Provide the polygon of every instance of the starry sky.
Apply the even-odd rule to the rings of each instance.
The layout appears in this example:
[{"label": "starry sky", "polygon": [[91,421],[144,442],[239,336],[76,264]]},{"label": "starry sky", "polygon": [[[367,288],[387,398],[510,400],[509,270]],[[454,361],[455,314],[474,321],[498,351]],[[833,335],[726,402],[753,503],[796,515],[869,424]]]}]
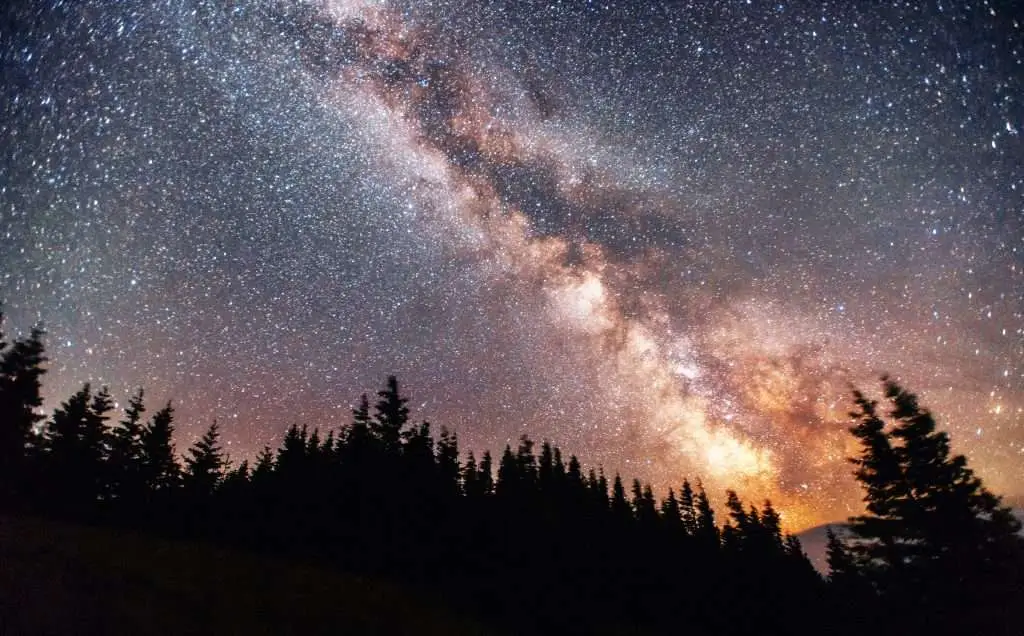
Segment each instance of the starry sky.
[{"label": "starry sky", "polygon": [[844,458],[855,450],[845,428],[850,384],[871,388],[886,371],[920,394],[989,486],[1019,505],[1024,496],[1024,10],[1010,2],[805,2],[375,1],[47,1],[3,3],[0,27],[0,291],[11,332],[45,320],[51,361],[45,389],[50,409],[85,381],[108,385],[121,401],[143,385],[152,405],[174,399],[182,449],[216,417],[236,460],[274,444],[292,422],[330,429],[347,421],[352,402],[396,372],[410,397],[414,415],[458,430],[463,448],[499,450],[523,434],[553,440],[585,462],[669,487],[700,476],[715,499],[730,485],[749,498],[772,497],[793,529],[858,513],[859,492]]}]

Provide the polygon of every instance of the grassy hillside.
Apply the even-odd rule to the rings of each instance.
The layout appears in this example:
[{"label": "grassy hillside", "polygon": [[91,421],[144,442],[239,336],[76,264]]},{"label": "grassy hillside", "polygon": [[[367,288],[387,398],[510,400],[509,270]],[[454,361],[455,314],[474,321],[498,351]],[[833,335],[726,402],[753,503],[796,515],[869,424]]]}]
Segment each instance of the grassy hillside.
[{"label": "grassy hillside", "polygon": [[56,634],[335,634],[482,634],[491,632],[399,587],[320,569],[204,545],[162,540],[109,529],[84,527],[35,519],[0,517],[0,633],[6,636]]}]

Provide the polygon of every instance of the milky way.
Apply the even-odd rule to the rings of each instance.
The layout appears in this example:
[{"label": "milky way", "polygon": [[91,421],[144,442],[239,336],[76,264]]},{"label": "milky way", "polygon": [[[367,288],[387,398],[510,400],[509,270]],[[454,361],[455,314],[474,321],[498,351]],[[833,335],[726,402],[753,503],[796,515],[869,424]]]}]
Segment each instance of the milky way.
[{"label": "milky way", "polygon": [[122,400],[134,386],[177,404],[182,446],[217,417],[237,459],[250,455],[295,422],[330,428],[346,422],[352,401],[396,372],[411,396],[414,415],[457,429],[464,448],[499,450],[522,434],[554,440],[589,464],[651,480],[662,489],[699,476],[714,494],[734,485],[749,497],[773,497],[795,528],[856,513],[859,497],[844,458],[852,452],[845,423],[850,383],[868,387],[887,371],[921,394],[989,485],[1018,502],[1024,494],[1024,112],[1024,15],[1010,3],[899,3],[859,8],[848,3],[344,2],[94,2],[11,3],[3,9],[0,202],[0,292],[11,330],[45,319],[52,361],[46,387],[50,408],[83,381],[108,384]]}]

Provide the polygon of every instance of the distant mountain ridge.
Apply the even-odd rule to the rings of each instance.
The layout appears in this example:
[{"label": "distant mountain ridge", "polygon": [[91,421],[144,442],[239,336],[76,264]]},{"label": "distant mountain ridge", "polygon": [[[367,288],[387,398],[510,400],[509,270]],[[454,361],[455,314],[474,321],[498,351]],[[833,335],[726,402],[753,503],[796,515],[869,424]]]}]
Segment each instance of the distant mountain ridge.
[{"label": "distant mountain ridge", "polygon": [[[828,570],[826,550],[827,542],[826,529],[831,526],[836,533],[841,535],[849,531],[847,521],[836,521],[836,522],[824,524],[807,529],[797,534],[807,555],[818,572],[824,575],[828,574]],[[1013,514],[1024,523],[1024,507],[1013,507]]]}]

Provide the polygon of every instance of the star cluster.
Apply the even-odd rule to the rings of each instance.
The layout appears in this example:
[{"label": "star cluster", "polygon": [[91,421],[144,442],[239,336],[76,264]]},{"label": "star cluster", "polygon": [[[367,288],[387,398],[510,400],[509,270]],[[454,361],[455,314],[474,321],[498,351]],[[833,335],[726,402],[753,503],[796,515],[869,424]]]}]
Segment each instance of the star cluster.
[{"label": "star cluster", "polygon": [[682,2],[378,2],[373,0],[121,3],[53,1],[6,5],[0,45],[0,297],[13,327],[45,319],[52,362],[46,388],[50,407],[84,381],[108,384],[119,397],[142,384],[154,400],[175,399],[184,443],[217,417],[237,459],[252,454],[293,422],[332,428],[346,421],[352,400],[396,372],[408,388],[415,414],[457,429],[464,448],[499,450],[521,434],[552,439],[587,462],[670,486],[700,476],[713,492],[732,485],[752,497],[771,496],[795,528],[856,513],[859,497],[844,458],[852,451],[844,423],[850,383],[868,387],[885,371],[922,395],[990,486],[1014,500],[1024,497],[1024,113],[1024,15],[1010,3]]}]

